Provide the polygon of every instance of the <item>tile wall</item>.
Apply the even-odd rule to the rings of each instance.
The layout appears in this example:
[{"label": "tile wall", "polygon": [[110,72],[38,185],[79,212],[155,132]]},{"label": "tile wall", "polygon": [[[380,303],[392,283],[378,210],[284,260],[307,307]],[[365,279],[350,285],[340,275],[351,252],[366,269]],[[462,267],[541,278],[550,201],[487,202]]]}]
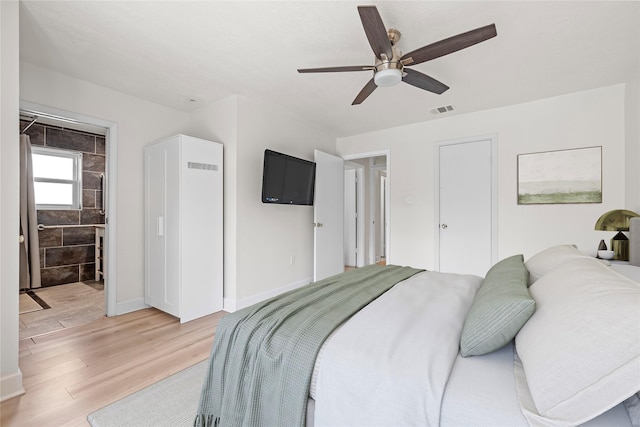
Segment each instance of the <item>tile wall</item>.
[{"label": "tile wall", "polygon": [[[83,152],[83,197],[82,210],[38,210],[38,223],[49,227],[39,232],[42,287],[81,281],[95,280],[95,233],[96,225],[104,225],[105,216],[99,213],[102,202],[100,175],[105,173],[105,136],[36,123],[27,130],[32,146],[37,145]],[[20,129],[24,128],[29,123],[21,120]]]}]

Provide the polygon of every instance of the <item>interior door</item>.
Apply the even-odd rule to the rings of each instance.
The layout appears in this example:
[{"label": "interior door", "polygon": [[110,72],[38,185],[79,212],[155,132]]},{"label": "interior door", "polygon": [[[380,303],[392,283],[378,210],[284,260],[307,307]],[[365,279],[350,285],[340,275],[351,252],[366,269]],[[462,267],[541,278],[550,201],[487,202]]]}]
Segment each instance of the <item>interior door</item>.
[{"label": "interior door", "polygon": [[438,230],[439,244],[439,271],[472,274],[484,276],[495,260],[493,216],[494,206],[494,191],[492,187],[492,140],[487,139],[473,141],[440,145],[438,154],[439,162],[439,226]]},{"label": "interior door", "polygon": [[358,223],[356,177],[356,169],[345,169],[344,189],[345,193],[344,228],[344,266],[357,266],[357,241],[358,235],[357,231]]},{"label": "interior door", "polygon": [[343,231],[344,225],[344,162],[342,158],[317,150],[314,152],[316,167],[314,211],[314,282],[344,271]]}]

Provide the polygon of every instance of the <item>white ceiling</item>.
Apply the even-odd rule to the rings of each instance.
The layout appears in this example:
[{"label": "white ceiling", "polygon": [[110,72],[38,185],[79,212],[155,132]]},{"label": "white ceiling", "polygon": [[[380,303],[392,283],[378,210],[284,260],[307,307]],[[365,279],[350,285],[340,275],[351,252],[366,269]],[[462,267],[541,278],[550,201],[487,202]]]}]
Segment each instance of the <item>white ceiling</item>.
[{"label": "white ceiling", "polygon": [[[640,2],[514,1],[375,1],[366,3],[347,1],[174,1],[168,2],[148,1],[98,2],[76,1],[20,1],[20,56],[22,60],[164,105],[187,111],[235,94],[260,98],[306,116],[334,136],[346,136],[458,114],[503,106],[629,81],[640,74]],[[348,65],[373,65],[373,56],[356,9],[359,4],[376,4],[386,27],[401,30],[400,50],[406,52],[456,34],[494,23],[499,36],[458,52],[412,67],[452,87],[440,96],[406,84],[378,89],[359,107],[350,104],[371,76],[371,72],[299,74],[297,68]],[[435,117],[429,110],[452,103],[457,111]]]}]

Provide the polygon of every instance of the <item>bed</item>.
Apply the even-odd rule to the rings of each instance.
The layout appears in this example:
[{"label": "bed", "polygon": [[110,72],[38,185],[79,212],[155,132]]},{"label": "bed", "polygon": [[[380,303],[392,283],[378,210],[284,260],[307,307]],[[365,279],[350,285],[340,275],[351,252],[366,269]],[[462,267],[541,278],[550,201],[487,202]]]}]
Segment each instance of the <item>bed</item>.
[{"label": "bed", "polygon": [[551,247],[525,261],[520,254],[503,259],[488,271],[486,277],[424,271],[396,266],[373,266],[348,272],[225,316],[219,325],[194,425],[220,426],[402,426],[406,425],[453,426],[640,426],[640,284],[616,272],[607,263],[585,255],[570,244]]}]

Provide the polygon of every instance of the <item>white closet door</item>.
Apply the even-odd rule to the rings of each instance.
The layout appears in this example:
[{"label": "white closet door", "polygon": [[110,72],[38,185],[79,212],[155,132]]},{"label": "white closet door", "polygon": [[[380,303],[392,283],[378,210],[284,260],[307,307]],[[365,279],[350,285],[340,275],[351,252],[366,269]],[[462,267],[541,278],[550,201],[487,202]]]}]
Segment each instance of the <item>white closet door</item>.
[{"label": "white closet door", "polygon": [[491,140],[468,142],[439,146],[439,271],[479,275],[483,277],[491,266],[493,250],[492,243],[492,157]]},{"label": "white closet door", "polygon": [[166,202],[166,193],[165,189],[166,177],[165,165],[166,161],[166,152],[163,146],[157,145],[145,148],[145,175],[146,240],[145,249],[146,263],[146,276],[145,303],[166,311],[165,298],[165,290],[167,281],[166,238],[166,214],[165,210]]},{"label": "white closet door", "polygon": [[180,318],[182,323],[222,310],[223,304],[223,160],[221,144],[181,135],[151,144],[145,149],[145,303]]}]

